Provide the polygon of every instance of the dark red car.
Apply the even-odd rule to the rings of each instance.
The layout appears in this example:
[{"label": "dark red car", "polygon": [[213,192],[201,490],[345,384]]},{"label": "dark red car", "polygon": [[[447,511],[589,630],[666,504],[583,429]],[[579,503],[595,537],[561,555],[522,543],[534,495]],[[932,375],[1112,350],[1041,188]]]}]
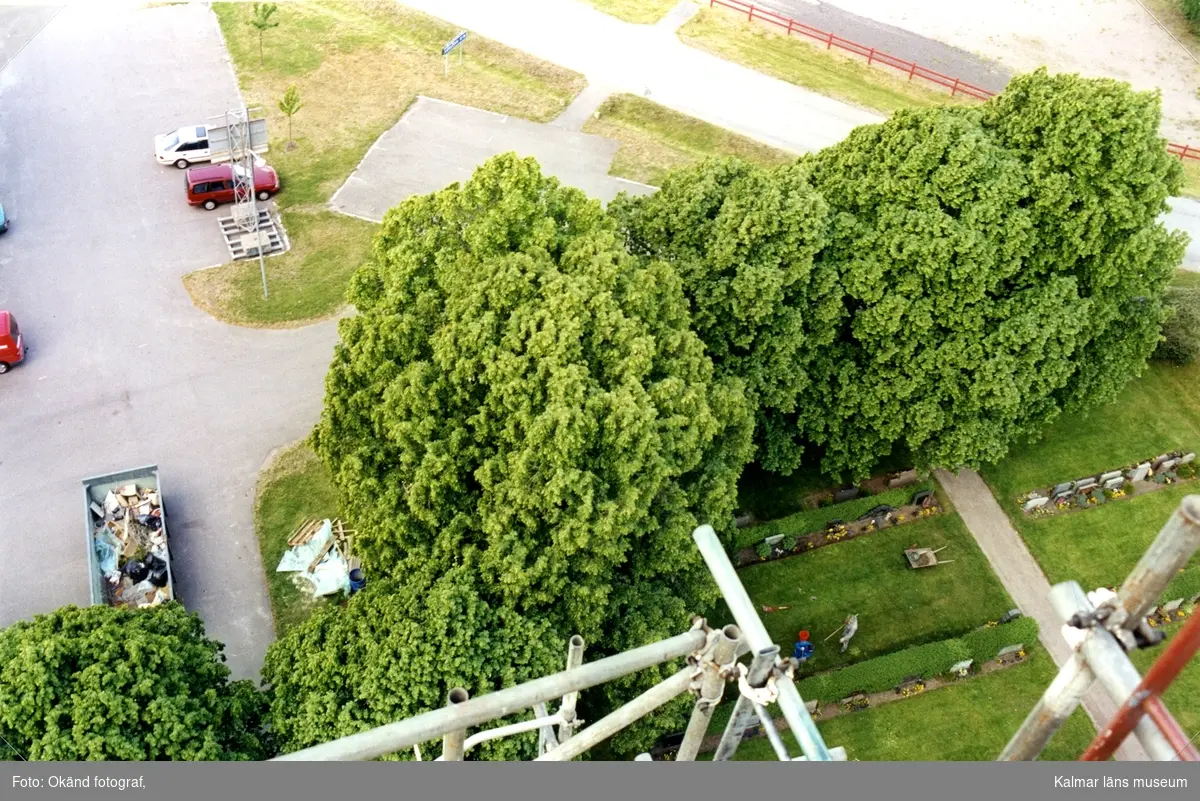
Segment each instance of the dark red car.
[{"label": "dark red car", "polygon": [[[244,167],[227,164],[219,164],[188,169],[185,174],[186,191],[189,204],[211,210],[223,203],[232,203],[235,198],[235,180],[245,180]],[[279,190],[279,180],[276,171],[271,167],[264,165],[254,167],[254,185],[257,199],[264,201]]]}]

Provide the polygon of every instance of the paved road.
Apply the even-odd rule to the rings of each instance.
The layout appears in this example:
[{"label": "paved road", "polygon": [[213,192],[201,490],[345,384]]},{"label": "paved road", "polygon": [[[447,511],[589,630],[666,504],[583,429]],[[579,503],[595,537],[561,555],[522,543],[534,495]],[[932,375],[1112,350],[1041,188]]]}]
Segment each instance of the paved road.
[{"label": "paved road", "polygon": [[[1072,652],[1061,634],[1062,622],[1055,612],[1049,600],[1050,584],[992,493],[977,472],[964,470],[957,475],[937,470],[937,478],[1006,589],[1024,615],[1035,618],[1040,628],[1039,638],[1057,665],[1061,666],[1071,658]],[[1114,716],[1118,706],[1097,684],[1084,697],[1084,707],[1092,721],[1098,728]],[[1130,737],[1117,752],[1118,759],[1133,761],[1148,761],[1149,757],[1138,741]]]},{"label": "paved road", "polygon": [[1170,198],[1169,203],[1171,210],[1161,219],[1170,228],[1182,230],[1190,236],[1191,240],[1185,252],[1183,263],[1183,268],[1193,271],[1200,271],[1200,201],[1187,198]]},{"label": "paved road", "polygon": [[0,378],[0,626],[69,603],[88,602],[81,477],[154,462],[162,469],[179,591],[187,607],[201,613],[210,635],[224,643],[235,676],[255,677],[274,632],[253,528],[252,497],[257,471],[272,448],[305,435],[319,413],[323,377],[336,335],[333,323],[290,332],[262,332],[224,326],[192,307],[179,276],[228,259],[214,216],[184,203],[182,172],[153,163],[152,134],[219,114],[239,97],[212,13],[199,3],[147,9],[77,6],[64,9],[0,73],[0,197],[14,222],[0,241],[0,306],[17,314],[33,350],[26,363]]},{"label": "paved road", "polygon": [[815,93],[684,45],[671,27],[683,17],[672,13],[664,24],[642,25],[627,23],[574,0],[516,0],[502,4],[489,0],[404,0],[408,5],[549,61],[583,73],[591,83],[644,96],[656,103],[797,154],[819,149],[842,140],[855,126],[882,121],[881,116]]},{"label": "paved road", "polygon": [[1014,73],[1002,64],[915,33],[849,12],[831,4],[806,0],[754,0],[754,4],[820,29],[912,62],[994,92],[1001,92]]},{"label": "paved road", "polygon": [[578,101],[586,106],[582,113],[574,103],[566,109],[564,125],[541,124],[427,97],[420,97],[397,123],[375,143],[358,167],[331,199],[331,205],[342,212],[380,223],[385,212],[407,197],[435,192],[454,182],[465,182],[480,164],[498,154],[514,151],[522,157],[535,156],[546,173],[555,176],[564,184],[584,190],[590,196],[607,202],[623,191],[638,195],[652,193],[653,187],[608,175],[609,166],[619,146],[617,141],[568,129],[574,119],[587,114],[586,109],[604,99],[593,95]]},{"label": "paved road", "polygon": [[0,69],[6,64],[61,10],[61,6],[28,7],[16,6],[0,7]]}]

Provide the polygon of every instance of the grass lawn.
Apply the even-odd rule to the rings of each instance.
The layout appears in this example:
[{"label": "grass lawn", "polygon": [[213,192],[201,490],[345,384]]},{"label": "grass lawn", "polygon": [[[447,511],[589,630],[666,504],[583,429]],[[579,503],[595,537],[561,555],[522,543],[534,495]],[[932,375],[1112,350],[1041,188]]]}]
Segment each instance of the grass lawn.
[{"label": "grass lawn", "polygon": [[792,535],[806,534],[823,530],[831,520],[839,519],[849,523],[877,506],[884,505],[899,507],[910,502],[914,494],[921,490],[933,488],[933,481],[926,481],[905,487],[814,510],[803,511],[759,525],[739,530],[736,535],[735,546],[740,549],[756,544],[767,537],[779,534]]},{"label": "grass lawn", "polygon": [[[1189,737],[1200,734],[1200,658],[1194,657],[1164,693],[1163,700],[1181,727]],[[1136,651],[1130,658],[1143,676],[1164,648],[1160,645],[1152,649]]]},{"label": "grass lawn", "polygon": [[681,114],[635,95],[621,94],[609,98],[599,109],[599,119],[593,118],[584,125],[584,132],[619,140],[621,144],[610,169],[610,174],[647,184],[659,186],[667,171],[687,166],[712,155],[735,156],[763,166],[775,166],[795,160],[797,156],[768,146],[689,116]]},{"label": "grass lawn", "polygon": [[[1139,497],[1106,504],[1101,508],[1038,518],[1025,518],[1018,513],[1011,515],[1018,529],[1051,583],[1076,579],[1086,591],[1101,586],[1115,586],[1122,582],[1178,506],[1182,497],[1200,489],[1195,482],[1165,488]],[[1200,554],[1169,584],[1164,598],[1192,597],[1200,591]]]},{"label": "grass lawn", "polygon": [[[246,101],[265,110],[272,136],[267,161],[279,171],[283,189],[276,199],[293,248],[290,254],[268,261],[271,299],[264,303],[256,283],[257,266],[230,265],[202,276],[189,275],[188,288],[199,305],[222,320],[248,326],[295,325],[337,312],[346,278],[359,264],[369,238],[367,223],[335,219],[320,208],[361,161],[371,144],[397,121],[419,93],[535,121],[548,121],[560,113],[587,82],[582,76],[478,36],[467,42],[464,62],[444,77],[440,48],[459,28],[391,2],[300,2],[280,4],[275,18],[280,25],[264,34],[261,64],[257,32],[247,24],[251,4],[218,2],[214,7]],[[294,149],[288,151],[288,123],[277,104],[290,85],[295,85],[305,106],[293,118]]]},{"label": "grass lawn", "polygon": [[584,0],[589,4],[603,12],[628,22],[642,24],[652,24],[658,21],[677,4],[677,0]]},{"label": "grass lawn", "polygon": [[303,441],[284,448],[259,476],[255,506],[255,525],[270,598],[277,637],[282,635],[287,627],[304,621],[318,602],[296,588],[291,573],[277,573],[275,569],[287,548],[287,538],[303,520],[337,516],[338,507],[337,496],[327,469],[312,450]]},{"label": "grass lawn", "polygon": [[725,9],[705,8],[677,32],[685,43],[777,78],[796,84],[821,94],[884,113],[890,113],[898,109],[979,102],[961,96],[952,98],[947,90],[933,88],[919,80],[909,81],[888,68],[868,67],[863,59],[824,49],[820,44],[801,36],[777,33],[765,24],[744,22],[739,15]]},{"label": "grass lawn", "polygon": [[[883,706],[817,723],[827,745],[846,747],[848,759],[863,761],[994,761],[1057,673],[1051,661],[1042,649],[1035,649],[1026,663]],[[1077,710],[1051,741],[1041,758],[1049,760],[1075,760],[1096,733],[1082,708]],[[740,760],[775,761],[775,754],[765,737],[742,742],[735,757]],[[801,755],[792,735],[784,731],[782,737],[794,756]]]},{"label": "grass lawn", "polygon": [[[744,568],[739,575],[755,605],[792,606],[790,610],[762,614],[771,638],[789,654],[799,629],[809,629],[817,650],[804,668],[805,675],[919,644],[959,636],[999,616],[1014,606],[957,514],[948,509],[940,515],[782,559]],[[929,547],[949,546],[942,555],[954,563],[918,571],[908,568],[902,551],[914,543]],[[821,642],[851,614],[859,614],[859,629],[845,654],[839,654],[836,638]],[[720,608],[708,620],[727,620],[730,615]]]},{"label": "grass lawn", "polygon": [[1200,160],[1192,159],[1183,159],[1184,175],[1184,184],[1180,192],[1181,195],[1186,197],[1200,199]]},{"label": "grass lawn", "polygon": [[284,226],[293,243],[292,251],[265,260],[269,298],[263,298],[260,268],[257,260],[245,260],[184,275],[184,285],[196,305],[218,319],[231,324],[264,327],[285,327],[301,325],[321,319],[337,312],[344,302],[345,287],[350,275],[368,257],[377,224],[325,210],[309,211],[289,210],[282,213]]}]

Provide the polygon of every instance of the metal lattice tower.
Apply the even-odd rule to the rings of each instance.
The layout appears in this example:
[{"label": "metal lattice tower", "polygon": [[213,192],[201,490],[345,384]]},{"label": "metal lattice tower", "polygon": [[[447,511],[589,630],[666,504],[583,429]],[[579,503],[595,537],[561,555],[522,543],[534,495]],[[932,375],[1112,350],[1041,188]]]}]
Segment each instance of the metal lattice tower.
[{"label": "metal lattice tower", "polygon": [[250,234],[258,234],[258,218],[255,195],[254,167],[256,157],[251,144],[249,109],[244,106],[238,109],[232,109],[225,112],[225,119],[229,137],[230,159],[234,175],[234,198],[233,218],[238,228]]}]

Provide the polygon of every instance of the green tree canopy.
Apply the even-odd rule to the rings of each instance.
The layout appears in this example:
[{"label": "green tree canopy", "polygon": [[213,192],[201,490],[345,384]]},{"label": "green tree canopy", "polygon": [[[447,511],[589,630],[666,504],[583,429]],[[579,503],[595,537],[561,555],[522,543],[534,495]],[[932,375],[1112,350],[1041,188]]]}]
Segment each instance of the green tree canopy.
[{"label": "green tree canopy", "polygon": [[359,314],[340,323],[341,340],[327,378],[325,408],[312,442],[329,464],[360,537],[356,546],[370,569],[408,581],[421,574],[437,577],[466,564],[490,602],[551,624],[559,638],[579,632],[596,651],[641,644],[686,629],[690,614],[708,607],[717,593],[689,536],[701,521],[730,529],[738,475],[750,456],[753,421],[740,379],[718,377],[694,332],[678,274],[668,264],[631,258],[599,204],[541,174],[535,162],[508,155],[488,161],[466,184],[406,201],[386,214],[372,261],[354,276],[349,295]]},{"label": "green tree canopy", "polygon": [[129,610],[98,606],[82,609],[70,606],[0,630],[0,736],[25,759],[52,761],[130,760],[256,760],[271,756],[260,731],[266,701],[250,681],[230,682],[219,644],[206,638],[199,618],[173,603],[151,610]]},{"label": "green tree canopy", "polygon": [[799,464],[802,449],[797,442],[798,430],[791,418],[799,394],[809,386],[809,364],[818,353],[832,343],[841,309],[834,273],[827,267],[814,270],[813,258],[826,242],[828,206],[812,188],[804,171],[792,166],[769,172],[734,159],[713,159],[671,173],[657,194],[641,198],[619,197],[608,210],[618,220],[632,254],[667,260],[679,271],[692,309],[693,327],[706,345],[719,375],[741,377],[758,412],[758,461],[771,470],[789,472]]},{"label": "green tree canopy", "polygon": [[[271,722],[282,752],[290,752],[445,706],[449,689],[462,686],[474,697],[562,670],[567,640],[557,638],[547,622],[534,622],[505,607],[495,606],[480,596],[472,569],[457,567],[429,584],[425,580],[376,582],[352,599],[345,609],[326,606],[270,646],[262,675],[272,694]],[[490,741],[469,752],[468,758],[507,760],[530,759],[536,756],[537,733]],[[420,745],[423,759],[432,759],[441,753],[440,742]],[[411,749],[393,756],[400,759],[414,759]],[[515,722],[515,716],[493,725]]]}]

